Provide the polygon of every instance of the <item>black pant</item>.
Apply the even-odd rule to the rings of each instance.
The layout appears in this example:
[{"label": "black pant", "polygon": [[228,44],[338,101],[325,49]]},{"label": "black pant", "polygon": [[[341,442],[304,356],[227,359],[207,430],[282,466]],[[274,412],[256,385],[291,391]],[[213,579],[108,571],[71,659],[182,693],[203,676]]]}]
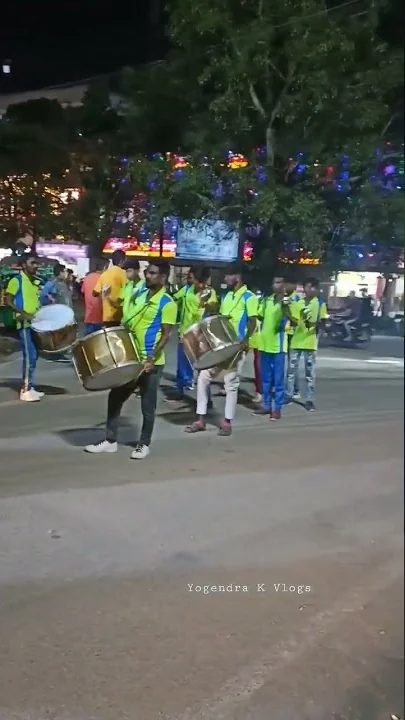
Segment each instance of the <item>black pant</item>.
[{"label": "black pant", "polygon": [[128,384],[111,390],[108,397],[108,406],[106,436],[107,441],[112,442],[117,442],[118,423],[123,405],[133,393],[135,388],[138,386],[141,394],[141,408],[143,419],[141,434],[139,441],[140,445],[150,446],[155,421],[155,417],[157,402],[157,394],[163,369],[163,366],[155,366],[149,374],[143,374],[137,382]]}]

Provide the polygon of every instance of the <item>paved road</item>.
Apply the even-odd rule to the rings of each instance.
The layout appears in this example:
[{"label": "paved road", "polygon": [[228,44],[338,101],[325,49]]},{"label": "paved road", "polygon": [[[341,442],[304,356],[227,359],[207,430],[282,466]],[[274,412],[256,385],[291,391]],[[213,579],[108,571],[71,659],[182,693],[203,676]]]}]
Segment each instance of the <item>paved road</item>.
[{"label": "paved road", "polygon": [[[355,349],[329,348],[330,351],[338,356],[343,356],[348,355],[356,357],[368,356],[377,357],[404,358],[404,337],[379,336],[381,335],[372,337],[370,347],[365,350],[360,347]],[[321,352],[326,353],[328,348],[324,347]]]},{"label": "paved road", "polygon": [[[325,360],[319,367],[318,413],[308,416],[299,405],[287,409],[280,426],[252,417],[242,394],[233,438],[217,438],[214,424],[209,433],[191,438],[182,434],[191,408],[169,406],[161,396],[153,455],[143,463],[130,462],[125,445],[116,456],[87,457],[79,446],[101,435],[106,397],[80,393],[69,368],[41,364],[39,381],[59,393],[28,407],[17,402],[10,386],[14,365],[2,368],[4,387],[0,392],[0,449],[2,464],[0,487],[0,716],[1,720],[334,720],[388,720],[393,714],[403,718],[403,380],[401,367]],[[121,442],[134,440],[137,400],[130,401],[123,420]]]}]

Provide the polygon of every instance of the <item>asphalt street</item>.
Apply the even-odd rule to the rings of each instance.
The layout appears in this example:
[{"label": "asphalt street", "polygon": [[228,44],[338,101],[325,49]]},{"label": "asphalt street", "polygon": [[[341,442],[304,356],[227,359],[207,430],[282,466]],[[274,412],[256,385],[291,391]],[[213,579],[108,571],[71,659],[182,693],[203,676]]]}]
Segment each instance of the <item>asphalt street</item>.
[{"label": "asphalt street", "polygon": [[[107,396],[82,392],[70,367],[40,362],[37,383],[48,394],[41,402],[26,406],[18,401],[18,359],[0,365],[0,720],[265,720],[403,720],[403,362],[369,362],[403,357],[403,341],[395,341],[383,354],[322,351],[318,364],[317,413],[307,414],[299,403],[286,409],[279,425],[251,415],[251,364],[246,365],[233,437],[217,438],[214,412],[208,432],[191,438],[182,431],[193,416],[193,399],[173,407],[164,397],[172,382],[173,347],[163,382],[152,455],[142,464],[129,460],[130,445],[137,439],[140,403],[133,397],[124,410],[118,455],[87,456],[81,446],[102,437]],[[214,396],[215,408],[220,414],[223,398]]]}]

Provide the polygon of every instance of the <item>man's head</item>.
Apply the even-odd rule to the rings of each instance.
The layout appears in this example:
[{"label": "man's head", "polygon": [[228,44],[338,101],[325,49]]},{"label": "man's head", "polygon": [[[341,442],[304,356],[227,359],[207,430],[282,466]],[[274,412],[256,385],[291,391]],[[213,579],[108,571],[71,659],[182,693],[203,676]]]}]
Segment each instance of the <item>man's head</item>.
[{"label": "man's head", "polygon": [[35,255],[31,254],[23,257],[21,261],[21,266],[26,275],[33,277],[36,275],[38,268],[38,259]]},{"label": "man's head", "polygon": [[272,289],[274,294],[278,295],[282,295],[284,292],[285,286],[285,282],[283,277],[281,276],[275,276],[273,280],[272,285]]},{"label": "man's head", "polygon": [[140,264],[138,260],[132,259],[128,259],[125,265],[128,281],[134,281],[139,279],[140,268]]},{"label": "man's head", "polygon": [[243,277],[244,269],[242,264],[236,263],[227,268],[225,272],[224,280],[229,290],[234,290],[235,288],[243,283]]},{"label": "man's head", "polygon": [[170,266],[168,262],[157,260],[150,263],[145,272],[145,283],[147,288],[153,290],[161,289],[166,286],[170,273]]},{"label": "man's head", "polygon": [[196,266],[191,266],[187,274],[186,283],[186,284],[190,286],[193,285],[196,273],[197,273],[198,269]]},{"label": "man's head", "polygon": [[111,258],[112,262],[112,265],[123,268],[125,264],[126,260],[126,256],[124,251],[119,249],[114,251]]},{"label": "man's head", "polygon": [[56,279],[62,280],[66,280],[68,276],[65,265],[58,263],[57,262],[54,266],[53,270],[53,274]]},{"label": "man's head", "polygon": [[193,284],[196,291],[198,292],[204,289],[209,283],[211,277],[211,273],[210,268],[206,267],[200,267],[195,270],[194,275],[194,280]]},{"label": "man's head", "polygon": [[297,291],[297,280],[293,277],[291,276],[286,278],[284,284],[284,290],[286,294],[286,295],[290,296]]},{"label": "man's head", "polygon": [[319,291],[319,283],[317,279],[315,278],[308,278],[304,283],[304,290],[305,296],[307,299],[311,299],[316,297]]}]

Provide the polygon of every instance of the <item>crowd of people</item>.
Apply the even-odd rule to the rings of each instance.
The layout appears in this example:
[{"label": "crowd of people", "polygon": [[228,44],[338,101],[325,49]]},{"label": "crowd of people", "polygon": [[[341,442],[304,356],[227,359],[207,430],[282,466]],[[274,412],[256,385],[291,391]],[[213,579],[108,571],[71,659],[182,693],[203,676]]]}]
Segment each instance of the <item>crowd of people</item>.
[{"label": "crowd of people", "polygon": [[[273,278],[271,294],[260,298],[246,286],[243,265],[234,265],[226,269],[224,279],[226,290],[220,299],[212,287],[210,269],[206,267],[190,268],[185,286],[173,294],[168,293],[170,265],[163,260],[152,260],[141,279],[139,261],[126,258],[124,251],[117,250],[106,269],[104,261],[84,278],[81,289],[84,302],[84,334],[88,335],[101,329],[122,324],[134,337],[144,369],[138,380],[110,391],[107,404],[106,438],[101,442],[86,448],[89,453],[116,453],[118,423],[123,404],[135,392],[140,394],[143,423],[140,439],[131,457],[143,460],[149,453],[155,419],[158,391],[165,360],[165,347],[174,328],[178,326],[176,389],[169,401],[180,402],[187,391],[193,389],[196,374],[196,419],[184,430],[189,434],[205,431],[207,413],[212,405],[211,384],[220,377],[225,398],[223,417],[218,429],[219,435],[227,437],[232,433],[242,369],[250,352],[254,354],[256,415],[266,416],[272,421],[280,421],[284,407],[299,397],[299,366],[302,358],[305,370],[305,386],[304,405],[307,411],[315,411],[315,375],[318,335],[326,316],[326,305],[319,295],[317,279],[308,279],[303,286],[303,293],[297,293],[297,284],[282,276]],[[24,258],[21,272],[9,282],[6,292],[7,303],[16,312],[23,363],[23,384],[20,397],[24,401],[38,401],[43,395],[35,389],[34,376],[37,359],[37,352],[31,328],[32,320],[40,305],[57,302],[70,305],[72,301],[65,267],[55,264],[54,278],[42,287],[37,279],[37,258],[31,256]],[[237,358],[227,366],[194,372],[184,348],[183,337],[191,325],[201,322],[204,317],[217,314],[227,318],[241,346]]]}]

